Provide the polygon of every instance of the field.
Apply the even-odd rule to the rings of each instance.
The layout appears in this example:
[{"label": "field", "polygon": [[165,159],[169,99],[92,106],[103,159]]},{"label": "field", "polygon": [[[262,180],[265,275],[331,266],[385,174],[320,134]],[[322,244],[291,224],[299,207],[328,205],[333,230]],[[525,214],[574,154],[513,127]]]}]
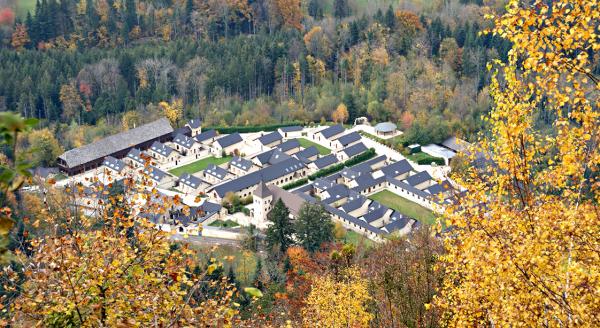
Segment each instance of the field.
[{"label": "field", "polygon": [[27,12],[31,12],[33,16],[33,13],[35,8],[36,0],[18,0],[17,2],[16,13],[18,17],[22,18],[26,17],[27,13]]},{"label": "field", "polygon": [[315,146],[321,155],[327,155],[331,153],[331,150],[321,145],[309,140],[303,138],[299,138],[297,139],[302,147],[307,148],[311,146]]},{"label": "field", "polygon": [[195,250],[198,257],[198,263],[208,263],[212,259],[223,264],[223,274],[227,275],[230,267],[233,267],[235,275],[243,285],[251,285],[256,269],[258,257],[255,253],[235,247],[224,245],[207,247],[190,246]]},{"label": "field", "polygon": [[358,246],[362,245],[367,249],[371,248],[374,246],[374,242],[371,240],[360,234],[356,232],[351,230],[347,230],[346,236],[340,240],[346,243],[355,244],[353,245]]},{"label": "field", "polygon": [[435,157],[423,152],[418,152],[418,153],[407,155],[406,157],[410,160],[416,163],[420,161],[420,160],[424,160],[426,159],[432,161],[437,160],[435,159],[442,160],[441,158]]},{"label": "field", "polygon": [[433,212],[387,190],[384,190],[372,195],[368,197],[373,200],[374,200],[407,216],[418,220],[423,223],[427,224],[431,224],[435,223],[435,216]]},{"label": "field", "polygon": [[212,157],[206,158],[186,165],[178,167],[169,171],[172,175],[179,176],[184,173],[188,173],[192,174],[203,170],[210,164],[220,165],[221,164],[230,161],[232,157],[228,156],[226,157],[218,158]]}]

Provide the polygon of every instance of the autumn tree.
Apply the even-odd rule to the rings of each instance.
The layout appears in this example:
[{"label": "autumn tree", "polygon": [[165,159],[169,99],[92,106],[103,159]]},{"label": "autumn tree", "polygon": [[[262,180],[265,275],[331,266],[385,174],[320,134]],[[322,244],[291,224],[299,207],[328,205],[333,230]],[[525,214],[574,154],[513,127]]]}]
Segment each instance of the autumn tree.
[{"label": "autumn tree", "polygon": [[303,14],[300,0],[274,0],[277,9],[277,13],[279,14],[282,21],[284,25],[295,28],[299,30],[303,29],[302,22]]},{"label": "autumn tree", "polygon": [[160,106],[163,110],[165,117],[167,117],[173,126],[177,126],[179,122],[183,117],[183,103],[181,99],[176,99],[170,103],[164,101],[159,103]]},{"label": "autumn tree", "polygon": [[346,106],[344,103],[340,103],[336,109],[332,114],[332,120],[337,123],[344,123],[348,120],[349,116],[349,114]]},{"label": "autumn tree", "polygon": [[17,24],[14,29],[12,36],[11,46],[18,51],[23,50],[24,47],[29,44],[30,40],[27,30],[27,27],[23,24]]},{"label": "autumn tree", "polygon": [[[509,2],[505,15],[493,16],[495,24],[492,32],[510,41],[513,45],[506,62],[495,61],[491,66],[493,74],[491,89],[494,105],[487,120],[491,131],[471,153],[475,156],[477,149],[492,162],[483,172],[471,166],[465,174],[456,177],[456,181],[467,188],[465,195],[447,213],[448,223],[455,227],[445,244],[449,254],[443,258],[446,265],[446,279],[439,300],[449,326],[598,326],[600,309],[600,219],[599,215],[600,191],[598,172],[600,161],[600,125],[598,107],[600,80],[593,73],[593,64],[589,54],[600,50],[597,32],[600,21],[597,0],[561,0],[550,2],[538,0],[529,4],[514,0]],[[542,112],[552,113],[549,123],[543,131],[534,118]]]},{"label": "autumn tree", "polygon": [[303,310],[304,318],[303,322],[306,327],[330,327],[334,328],[351,327],[369,327],[369,323],[373,318],[373,314],[369,313],[367,309],[368,302],[372,299],[369,294],[367,281],[361,277],[358,268],[352,267],[345,270],[338,278],[331,275],[319,276],[315,277],[312,288],[306,300],[306,305]]},{"label": "autumn tree", "polygon": [[62,104],[63,108],[62,116],[64,120],[74,119],[74,117],[78,117],[79,124],[81,124],[81,114],[80,110],[83,104],[83,102],[80,96],[74,83],[69,83],[61,86],[60,91],[59,98]]},{"label": "autumn tree", "polygon": [[43,129],[31,131],[27,136],[30,152],[28,156],[30,165],[34,166],[51,166],[55,163],[56,159],[63,151],[63,150],[55,136],[47,127]]},{"label": "autumn tree", "polygon": [[134,128],[141,125],[142,124],[142,120],[138,112],[133,110],[132,111],[128,111],[123,114],[122,121],[122,125],[124,130],[126,130]]}]

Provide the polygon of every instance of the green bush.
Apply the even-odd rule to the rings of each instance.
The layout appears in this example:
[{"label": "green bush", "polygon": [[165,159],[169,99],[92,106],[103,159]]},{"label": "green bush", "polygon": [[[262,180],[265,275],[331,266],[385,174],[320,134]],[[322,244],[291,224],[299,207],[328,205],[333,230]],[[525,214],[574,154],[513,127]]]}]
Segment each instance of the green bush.
[{"label": "green bush", "polygon": [[360,163],[370,159],[376,156],[376,152],[374,148],[370,148],[370,149],[352,158],[351,158],[344,162],[345,167],[353,166]]},{"label": "green bush", "polygon": [[237,132],[240,133],[248,133],[266,131],[274,131],[282,127],[292,126],[299,125],[303,125],[303,123],[297,122],[292,122],[288,123],[276,124],[271,125],[249,126],[243,126],[221,127],[217,126],[213,127],[203,127],[203,130],[208,130],[213,129],[217,131],[221,134],[229,134]]},{"label": "green bush", "polygon": [[338,163],[340,164],[333,165],[318,171],[308,177],[311,181],[321,177],[329,175],[342,170],[345,166],[344,163]]},{"label": "green bush", "polygon": [[426,158],[420,159],[416,162],[420,165],[430,165],[431,163],[435,163],[438,165],[445,165],[445,160],[442,158],[433,157],[429,158]]},{"label": "green bush", "polygon": [[345,162],[334,165],[328,167],[318,171],[308,177],[312,181],[323,176],[327,176],[342,170],[346,167],[353,166],[368,160],[376,156],[376,152],[374,148],[370,148],[369,150],[346,161]]},{"label": "green bush", "polygon": [[308,182],[308,178],[303,178],[287,184],[282,187],[282,189],[287,190],[289,190],[303,185],[307,183]]}]

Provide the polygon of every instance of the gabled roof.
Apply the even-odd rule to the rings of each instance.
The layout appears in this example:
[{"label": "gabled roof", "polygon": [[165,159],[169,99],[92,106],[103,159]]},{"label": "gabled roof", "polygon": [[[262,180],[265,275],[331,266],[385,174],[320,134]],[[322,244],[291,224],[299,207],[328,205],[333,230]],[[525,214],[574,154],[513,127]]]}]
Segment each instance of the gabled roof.
[{"label": "gabled roof", "polygon": [[225,178],[227,176],[228,172],[228,171],[214,164],[209,164],[204,171],[205,173],[217,178],[217,179],[221,180]]},{"label": "gabled roof", "polygon": [[196,141],[201,142],[205,141],[209,139],[214,138],[217,136],[217,132],[214,130],[209,130],[199,134],[195,137]]},{"label": "gabled roof", "polygon": [[158,120],[102,139],[87,145],[67,151],[58,157],[66,162],[66,166],[72,168],[107,156],[126,149],[163,136],[172,133],[173,129],[170,124],[168,119],[162,118]]},{"label": "gabled roof", "polygon": [[440,183],[437,183],[429,187],[424,189],[423,191],[427,192],[433,195],[436,195],[443,192],[450,191],[452,188],[451,184],[446,180],[445,180]]},{"label": "gabled roof", "polygon": [[117,172],[121,172],[122,170],[126,165],[124,162],[111,156],[108,156],[104,158],[103,165]]},{"label": "gabled roof", "polygon": [[144,155],[140,150],[136,148],[132,148],[129,152],[126,157],[140,164],[145,164],[145,160],[146,159],[142,158],[148,155]]},{"label": "gabled roof", "polygon": [[298,194],[292,193],[281,188],[273,184],[266,186],[269,191],[273,196],[273,201],[275,202],[280,199],[281,199],[292,215],[297,216],[299,213],[301,208],[306,201],[312,202],[306,199]]},{"label": "gabled roof", "polygon": [[179,182],[185,185],[194,189],[196,189],[202,185],[202,180],[199,178],[188,173],[183,173],[179,178]]},{"label": "gabled roof", "polygon": [[196,141],[194,139],[183,134],[178,134],[174,137],[173,142],[187,149],[189,149],[194,145]]},{"label": "gabled roof", "polygon": [[323,204],[324,208],[330,213],[337,216],[370,232],[377,234],[381,234],[382,232],[381,230],[369,224],[362,220],[356,218],[342,211],[327,204]]},{"label": "gabled roof", "polygon": [[240,169],[244,171],[247,171],[251,169],[253,165],[252,161],[246,159],[235,155],[229,163],[230,165]]},{"label": "gabled roof", "polygon": [[143,172],[147,175],[153,180],[157,182],[161,181],[165,178],[169,176],[167,173],[159,169],[154,166],[149,166],[144,168]]},{"label": "gabled roof", "polygon": [[288,126],[279,128],[282,132],[286,133],[293,132],[301,131],[304,128],[301,126]]},{"label": "gabled roof", "polygon": [[295,156],[299,157],[308,158],[316,156],[318,156],[319,153],[316,147],[315,146],[311,146],[307,148],[294,154]]},{"label": "gabled roof", "polygon": [[338,161],[337,157],[333,154],[329,154],[329,155],[316,159],[313,163],[317,168],[318,169],[322,169],[338,162]]},{"label": "gabled roof", "polygon": [[215,142],[221,146],[221,148],[225,148],[234,145],[243,141],[243,140],[240,134],[236,132],[237,133],[230,134],[220,138],[215,141]]},{"label": "gabled roof", "polygon": [[265,183],[261,181],[253,192],[253,196],[260,198],[265,198],[273,195],[269,189],[268,189],[266,184]]},{"label": "gabled roof", "polygon": [[384,155],[380,155],[367,161],[360,163],[350,167],[353,171],[364,173],[366,172],[370,172],[374,169],[372,167],[377,164],[386,160],[388,156]]},{"label": "gabled roof", "polygon": [[401,230],[408,225],[413,223],[416,220],[407,217],[401,216],[396,218],[392,221],[383,227],[382,230],[386,231],[388,233],[392,233],[396,231]]},{"label": "gabled roof", "polygon": [[358,176],[355,180],[357,184],[358,185],[351,190],[357,191],[361,191],[377,185],[386,181],[386,177],[382,176],[377,178],[373,178],[372,174],[368,173],[365,173]]},{"label": "gabled roof", "polygon": [[266,183],[286,175],[297,171],[305,167],[304,164],[295,158],[288,158],[288,159],[273,165],[251,173],[247,174],[214,187],[214,191],[221,197],[224,197],[227,192],[237,192],[257,184],[262,181]]},{"label": "gabled roof", "polygon": [[280,149],[275,149],[271,154],[271,155],[268,162],[269,164],[273,165],[288,159],[292,157],[291,156],[286,154],[286,153],[279,150]]},{"label": "gabled roof", "polygon": [[432,179],[431,175],[426,171],[422,171],[405,179],[405,182],[412,186],[415,186]]},{"label": "gabled roof", "polygon": [[360,154],[368,150],[368,148],[361,142],[360,142],[344,149],[341,151],[349,157],[352,157]]},{"label": "gabled roof", "polygon": [[266,134],[257,139],[263,145],[268,145],[280,140],[283,138],[279,132],[275,131],[268,134]]},{"label": "gabled roof", "polygon": [[470,143],[469,143],[454,136],[443,141],[442,144],[445,147],[456,152],[460,152],[464,150],[470,146]]},{"label": "gabled roof", "polygon": [[300,144],[298,140],[296,139],[291,139],[278,145],[276,149],[283,152],[286,152],[291,149],[298,148],[300,147]]},{"label": "gabled roof", "polygon": [[361,135],[357,132],[355,131],[348,134],[346,134],[336,139],[342,146],[346,146],[354,142],[361,140]]},{"label": "gabled roof", "polygon": [[361,217],[366,221],[366,222],[371,223],[385,216],[385,215],[389,209],[385,206],[381,206],[377,208],[371,211],[370,211]]},{"label": "gabled roof", "polygon": [[329,197],[323,200],[322,201],[328,204],[330,204],[334,202],[345,198],[349,196],[349,190],[346,186],[338,184],[335,185],[327,189],[326,191],[329,195]]},{"label": "gabled roof", "polygon": [[322,178],[318,178],[314,181],[313,186],[319,190],[326,190],[336,185],[335,183],[327,179]]},{"label": "gabled roof", "polygon": [[340,124],[336,124],[338,125],[334,125],[327,128],[318,132],[319,133],[324,136],[327,140],[328,139],[337,135],[343,132],[344,132],[345,128]]},{"label": "gabled roof", "polygon": [[157,141],[156,141],[151,145],[150,149],[155,152],[165,157],[167,157],[173,153],[174,151],[175,150],[168,146],[164,144]]},{"label": "gabled roof", "polygon": [[347,179],[354,180],[360,176],[361,174],[361,172],[357,172],[350,168],[346,168],[341,171],[341,175],[345,178]]},{"label": "gabled roof", "polygon": [[174,130],[171,134],[172,138],[180,134],[185,135],[191,135],[191,129],[187,126],[185,126]]},{"label": "gabled roof", "polygon": [[351,201],[346,202],[345,204],[340,207],[340,209],[347,213],[354,211],[360,208],[364,205],[367,200],[365,197],[361,197],[355,199]]},{"label": "gabled roof", "polygon": [[197,129],[201,127],[202,120],[199,118],[195,118],[188,121],[187,124],[191,129]]},{"label": "gabled roof", "polygon": [[407,183],[401,181],[393,178],[391,177],[386,177],[388,183],[392,184],[396,186],[412,193],[423,198],[427,199],[431,199],[431,194],[427,193],[412,186]]},{"label": "gabled roof", "polygon": [[410,172],[412,169],[412,167],[409,162],[405,159],[388,165],[380,169],[386,175],[394,177],[402,174]]}]

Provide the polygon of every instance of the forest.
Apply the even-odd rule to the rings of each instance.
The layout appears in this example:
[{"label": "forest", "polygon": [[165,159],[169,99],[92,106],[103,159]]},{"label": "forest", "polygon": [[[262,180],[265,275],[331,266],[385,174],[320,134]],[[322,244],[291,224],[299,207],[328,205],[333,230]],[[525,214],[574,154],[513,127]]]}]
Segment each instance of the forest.
[{"label": "forest", "polygon": [[472,139],[482,127],[481,115],[490,110],[487,62],[496,58],[505,59],[510,43],[494,35],[479,33],[490,24],[481,18],[486,9],[479,1],[421,2],[416,1],[392,2],[266,0],[260,1],[186,1],[44,0],[36,2],[35,9],[0,28],[0,110],[18,111],[25,117],[38,118],[58,139],[58,143],[65,149],[88,143],[108,133],[122,130],[121,121],[148,119],[160,114],[156,104],[162,101],[182,100],[185,118],[202,117],[206,126],[237,126],[297,122],[330,121],[335,108],[344,103],[349,113],[347,121],[350,125],[356,117],[367,116],[374,122],[393,121],[406,131],[407,142],[438,142],[452,134]]}]

